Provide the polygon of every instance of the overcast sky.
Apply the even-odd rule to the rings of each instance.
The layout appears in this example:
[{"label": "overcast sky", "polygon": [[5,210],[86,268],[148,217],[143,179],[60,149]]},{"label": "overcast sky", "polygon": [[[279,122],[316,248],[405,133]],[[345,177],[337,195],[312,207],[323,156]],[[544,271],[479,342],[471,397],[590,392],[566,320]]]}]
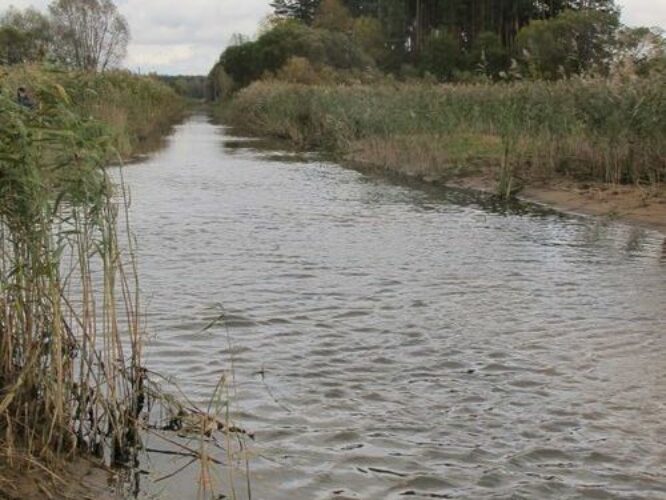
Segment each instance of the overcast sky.
[{"label": "overcast sky", "polygon": [[[132,70],[145,72],[154,71],[166,74],[207,74],[234,33],[254,36],[261,20],[270,13],[269,0],[117,0],[118,9],[127,17],[131,28],[132,38],[125,66]],[[630,25],[659,26],[666,28],[666,0],[617,0],[617,4],[622,6],[624,23]],[[0,12],[11,5],[21,8],[32,6],[44,11],[51,0],[0,0]]]}]

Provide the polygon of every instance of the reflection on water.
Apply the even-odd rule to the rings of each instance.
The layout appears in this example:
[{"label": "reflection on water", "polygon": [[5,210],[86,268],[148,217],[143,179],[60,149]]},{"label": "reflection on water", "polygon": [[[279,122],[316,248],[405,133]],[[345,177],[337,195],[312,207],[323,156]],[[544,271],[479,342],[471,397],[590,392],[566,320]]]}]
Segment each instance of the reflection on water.
[{"label": "reflection on water", "polygon": [[628,237],[626,245],[626,252],[630,254],[638,252],[642,249],[643,245],[649,242],[649,237],[647,231],[637,227],[633,227],[630,231]]},{"label": "reflection on water", "polygon": [[[506,208],[467,192],[401,184],[315,161],[275,159],[277,153],[231,137],[199,116],[178,127],[167,148],[145,163],[125,171],[133,196],[132,218],[140,238],[140,261],[150,326],[155,335],[147,357],[152,368],[174,375],[192,400],[204,405],[233,354],[237,387],[236,407],[242,424],[256,433],[251,475],[255,499],[388,498],[665,498],[666,402],[666,270],[663,265],[666,248],[661,235],[613,223],[563,216],[522,206]],[[222,326],[201,333],[213,304],[224,305],[232,347]],[[181,478],[161,483],[168,498],[189,498],[188,482]]]}]

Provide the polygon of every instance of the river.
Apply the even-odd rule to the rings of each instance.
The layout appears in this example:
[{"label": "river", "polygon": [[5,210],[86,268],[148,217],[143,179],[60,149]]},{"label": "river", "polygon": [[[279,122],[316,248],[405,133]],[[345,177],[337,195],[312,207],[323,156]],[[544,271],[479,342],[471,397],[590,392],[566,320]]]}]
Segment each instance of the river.
[{"label": "river", "polygon": [[[236,422],[257,435],[251,444],[251,482],[254,499],[516,498],[597,498],[666,499],[666,259],[663,234],[618,223],[557,214],[525,207],[509,211],[492,208],[472,193],[404,183],[266,147],[253,140],[233,137],[226,128],[212,124],[205,116],[194,116],[176,129],[163,150],[124,171],[132,197],[131,219],[138,238],[142,290],[149,333],[148,366],[174,377],[191,400],[205,407],[222,373],[234,365]],[[182,479],[165,483],[164,498],[195,498]],[[226,320],[203,330],[221,310]]]}]

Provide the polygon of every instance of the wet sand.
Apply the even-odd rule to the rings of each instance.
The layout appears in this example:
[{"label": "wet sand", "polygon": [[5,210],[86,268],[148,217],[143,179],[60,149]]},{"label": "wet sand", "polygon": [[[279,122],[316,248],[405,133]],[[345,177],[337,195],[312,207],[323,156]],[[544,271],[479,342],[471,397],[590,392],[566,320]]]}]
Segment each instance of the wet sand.
[{"label": "wet sand", "polygon": [[107,469],[89,459],[79,458],[51,471],[47,471],[34,465],[23,472],[18,472],[14,469],[1,464],[0,472],[3,482],[0,486],[0,498],[11,500],[36,499],[40,498],[89,500],[110,500],[117,498],[113,493],[110,483],[112,473]]},{"label": "wet sand", "polygon": [[[662,187],[659,191],[633,186],[615,186],[602,183],[583,183],[562,179],[556,179],[547,183],[539,185],[528,185],[516,196],[520,199],[549,206],[562,212],[605,217],[612,219],[619,219],[666,233],[666,189]],[[486,192],[495,192],[496,182],[491,174],[485,174],[459,178],[445,183],[454,187],[474,189]]]}]

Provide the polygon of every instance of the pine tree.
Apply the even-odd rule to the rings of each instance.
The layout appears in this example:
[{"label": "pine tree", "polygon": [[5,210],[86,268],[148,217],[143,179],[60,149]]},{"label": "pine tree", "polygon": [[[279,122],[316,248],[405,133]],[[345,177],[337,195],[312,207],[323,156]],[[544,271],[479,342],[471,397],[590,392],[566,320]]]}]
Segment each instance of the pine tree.
[{"label": "pine tree", "polygon": [[378,16],[381,0],[344,0],[343,4],[344,3],[354,17],[367,16],[379,17]]},{"label": "pine tree", "polygon": [[[378,19],[386,41],[385,48],[387,55],[384,66],[396,70],[404,63],[417,63],[430,40],[446,35],[448,41],[457,44],[461,53],[471,54],[488,40],[498,40],[508,53],[512,50],[518,32],[533,20],[543,20],[552,18],[567,10],[590,9],[614,14],[618,12],[614,0],[341,0],[354,18],[369,17]],[[311,26],[322,0],[274,0],[271,4],[278,16],[298,19]]]},{"label": "pine tree", "polygon": [[270,5],[274,10],[274,12],[277,16],[297,19],[307,24],[311,24],[313,21],[321,0],[273,0]]},{"label": "pine tree", "polygon": [[[468,49],[473,46],[476,39],[481,33],[493,33],[499,36],[505,46],[511,47],[519,30],[535,19],[547,19],[558,15],[566,9],[580,10],[590,9],[612,13],[618,12],[614,0],[379,0],[378,9],[380,19],[384,26],[394,26],[401,15],[406,15],[406,19],[402,23],[402,38],[413,54],[418,54],[432,32],[444,30],[457,39],[462,48]],[[367,2],[363,0],[346,0],[348,5],[353,13]]]}]

